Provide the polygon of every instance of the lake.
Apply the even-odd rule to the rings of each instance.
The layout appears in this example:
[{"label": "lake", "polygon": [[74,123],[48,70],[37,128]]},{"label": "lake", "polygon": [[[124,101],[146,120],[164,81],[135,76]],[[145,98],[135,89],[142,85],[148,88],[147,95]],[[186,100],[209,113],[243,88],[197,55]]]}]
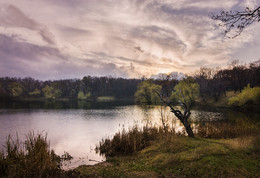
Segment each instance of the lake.
[{"label": "lake", "polygon": [[[40,101],[0,102],[0,142],[1,148],[10,133],[14,138],[18,132],[20,139],[24,138],[24,135],[30,132],[47,134],[50,145],[57,155],[62,155],[65,151],[72,155],[74,159],[64,165],[63,169],[73,168],[83,164],[94,164],[105,160],[106,159],[95,152],[95,147],[102,138],[112,137],[118,130],[127,129],[136,124],[140,126],[147,124],[161,126],[161,116],[168,121],[169,125],[175,129],[175,132],[182,132],[183,127],[168,108],[158,106],[148,107],[142,107],[134,104],[133,101],[125,101],[102,102],[89,102],[51,101],[46,102]],[[210,127],[204,123],[215,123],[220,127],[224,127],[219,123],[228,123],[234,125],[238,123],[237,119],[247,120],[247,116],[237,112],[229,112],[218,110],[206,110],[199,109],[192,110],[191,119],[193,122],[192,126],[195,132],[200,131],[200,128]],[[204,127],[200,127],[202,122]],[[258,116],[253,116],[258,118]]]}]

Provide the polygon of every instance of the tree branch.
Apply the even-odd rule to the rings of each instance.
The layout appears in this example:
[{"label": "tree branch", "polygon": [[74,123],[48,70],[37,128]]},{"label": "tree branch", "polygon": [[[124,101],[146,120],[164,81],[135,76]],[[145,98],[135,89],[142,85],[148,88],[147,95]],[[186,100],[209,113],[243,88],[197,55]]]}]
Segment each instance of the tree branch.
[{"label": "tree branch", "polygon": [[214,20],[218,20],[221,21],[220,26],[225,26],[226,28],[225,32],[225,36],[233,30],[231,29],[237,29],[235,32],[237,33],[233,36],[228,38],[234,38],[241,34],[243,30],[254,22],[259,22],[260,20],[260,6],[259,6],[254,9],[252,9],[248,7],[246,7],[244,11],[241,12],[237,11],[221,11],[220,14],[216,14],[212,13],[210,17]]}]

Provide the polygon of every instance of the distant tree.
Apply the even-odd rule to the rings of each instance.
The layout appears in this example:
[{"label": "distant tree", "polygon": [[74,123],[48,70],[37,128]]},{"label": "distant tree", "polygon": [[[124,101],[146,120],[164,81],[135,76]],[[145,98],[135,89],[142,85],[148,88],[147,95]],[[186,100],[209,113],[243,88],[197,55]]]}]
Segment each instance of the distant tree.
[{"label": "distant tree", "polygon": [[82,91],[79,91],[77,97],[78,99],[83,100],[88,99],[91,95],[90,91],[89,90],[86,94]]},{"label": "distant tree", "polygon": [[29,96],[27,95],[31,96],[33,96],[29,94],[37,89],[41,88],[41,82],[30,77],[27,77],[22,79],[18,82],[22,84],[24,91],[24,95]]},{"label": "distant tree", "polygon": [[250,86],[254,87],[256,86],[260,86],[260,59],[258,59],[258,60],[251,63],[250,62],[249,71],[250,77],[248,77],[249,81],[248,84],[250,81]]},{"label": "distant tree", "polygon": [[212,81],[214,77],[215,73],[215,70],[213,68],[201,67],[200,70],[195,72],[194,75],[196,81],[199,85],[201,99],[202,99],[205,103],[209,96],[210,98],[212,94],[212,86],[210,85],[215,84]]},{"label": "distant tree", "polygon": [[254,22],[259,22],[260,20],[260,5],[255,8],[246,7],[243,11],[226,11],[222,10],[219,14],[212,13],[211,16],[212,19],[221,21],[222,22],[218,25],[226,27],[225,34],[226,35],[232,31],[233,30],[235,30],[235,33],[230,37],[232,38],[236,37],[241,34],[241,33],[243,30]]},{"label": "distant tree", "polygon": [[156,91],[160,91],[162,86],[154,84],[149,80],[145,80],[147,81],[144,81],[139,84],[138,84],[136,93],[135,94],[135,99],[137,103],[142,104],[149,104],[147,105],[155,104],[161,101],[160,100],[160,99],[156,93],[153,92]]},{"label": "distant tree", "polygon": [[[199,85],[195,82],[193,78],[189,77],[185,79],[184,79],[177,84],[174,88],[171,98],[165,97],[158,91],[154,91],[160,98],[163,103],[170,107],[171,111],[181,122],[184,126],[187,133],[189,137],[194,137],[194,134],[191,128],[190,124],[188,120],[191,114],[190,110],[195,101],[196,98],[199,94]],[[183,113],[179,110],[174,107],[175,105],[179,105],[184,109]]]},{"label": "distant tree", "polygon": [[1,98],[4,94],[4,89],[2,83],[1,84],[2,79],[0,77],[0,96]]},{"label": "distant tree", "polygon": [[251,79],[250,73],[252,72],[247,71],[247,67],[244,65],[239,64],[239,60],[232,60],[230,64],[229,75],[229,79],[231,82],[232,91],[233,89],[236,93],[237,91],[241,92],[241,90],[250,82],[248,82],[250,77]]},{"label": "distant tree", "polygon": [[211,92],[213,97],[214,97],[216,102],[218,101],[220,96],[222,95],[220,94],[224,94],[226,97],[226,92],[228,89],[228,85],[230,85],[230,82],[227,77],[225,72],[223,71],[225,70],[217,69],[212,80],[211,80],[209,84],[209,88],[211,88]]},{"label": "distant tree", "polygon": [[162,87],[161,91],[165,96],[170,97],[170,96],[172,92],[172,90],[174,87],[178,82],[177,78],[176,80],[177,76],[177,73],[176,76],[176,77],[175,76],[165,75],[159,79],[157,79],[156,78],[155,83],[161,85],[159,86],[163,86]]},{"label": "distant tree", "polygon": [[46,85],[42,90],[44,94],[45,97],[49,99],[55,99],[60,97],[61,95],[61,90],[57,89],[56,89],[52,86]]},{"label": "distant tree", "polygon": [[9,95],[13,97],[17,97],[21,95],[23,91],[22,85],[21,84],[17,82],[14,82],[8,85],[8,87]]},{"label": "distant tree", "polygon": [[41,95],[41,92],[37,87],[34,91],[30,92],[29,93],[30,96],[32,96],[36,97]]}]

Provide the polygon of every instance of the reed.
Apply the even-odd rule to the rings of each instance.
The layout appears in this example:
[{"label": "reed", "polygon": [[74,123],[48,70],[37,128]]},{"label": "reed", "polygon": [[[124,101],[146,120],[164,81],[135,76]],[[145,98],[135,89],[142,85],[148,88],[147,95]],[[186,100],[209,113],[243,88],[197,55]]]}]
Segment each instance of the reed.
[{"label": "reed", "polygon": [[66,172],[61,169],[61,157],[55,154],[53,150],[51,150],[47,140],[47,135],[39,134],[34,134],[34,132],[30,132],[26,137],[24,141],[20,140],[17,135],[15,139],[9,135],[4,146],[4,150],[0,152],[0,177],[66,177]]},{"label": "reed", "polygon": [[202,123],[197,125],[196,128],[196,135],[199,137],[204,138],[221,139],[234,138],[241,137],[258,134],[260,130],[258,129],[260,128],[258,123],[251,123],[246,121],[240,120],[240,123],[217,122],[215,123]]},{"label": "reed", "polygon": [[167,140],[169,136],[170,137],[175,134],[174,130],[167,129],[169,130],[166,131],[164,127],[149,126],[137,127],[139,126],[135,125],[127,131],[124,128],[123,130],[118,132],[110,139],[111,138],[102,139],[96,147],[96,152],[106,156],[107,157],[122,155],[130,155],[134,154],[150,145],[154,141],[160,139]]}]

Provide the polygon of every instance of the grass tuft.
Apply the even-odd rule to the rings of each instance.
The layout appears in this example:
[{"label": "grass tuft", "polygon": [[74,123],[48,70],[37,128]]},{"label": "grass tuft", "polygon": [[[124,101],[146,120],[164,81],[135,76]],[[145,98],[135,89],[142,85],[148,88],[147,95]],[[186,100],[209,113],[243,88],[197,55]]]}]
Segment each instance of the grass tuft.
[{"label": "grass tuft", "polygon": [[62,158],[54,153],[54,151],[50,149],[47,139],[47,135],[38,134],[34,134],[34,132],[30,132],[30,133],[26,135],[26,139],[23,141],[20,140],[17,135],[15,139],[9,135],[4,146],[5,149],[0,153],[0,177],[65,177],[73,173],[69,172],[66,172],[61,169],[61,163],[62,159],[70,159],[68,152],[65,158]]},{"label": "grass tuft", "polygon": [[128,155],[136,153],[136,152],[141,150],[150,145],[150,142],[156,140],[160,134],[160,133],[164,133],[163,132],[162,128],[151,127],[145,126],[142,128],[137,127],[139,126],[135,126],[132,128],[127,132],[124,128],[122,132],[118,132],[114,135],[112,139],[106,138],[107,139],[102,139],[99,144],[96,148],[96,152],[98,152],[102,155],[108,156],[123,155]]}]

